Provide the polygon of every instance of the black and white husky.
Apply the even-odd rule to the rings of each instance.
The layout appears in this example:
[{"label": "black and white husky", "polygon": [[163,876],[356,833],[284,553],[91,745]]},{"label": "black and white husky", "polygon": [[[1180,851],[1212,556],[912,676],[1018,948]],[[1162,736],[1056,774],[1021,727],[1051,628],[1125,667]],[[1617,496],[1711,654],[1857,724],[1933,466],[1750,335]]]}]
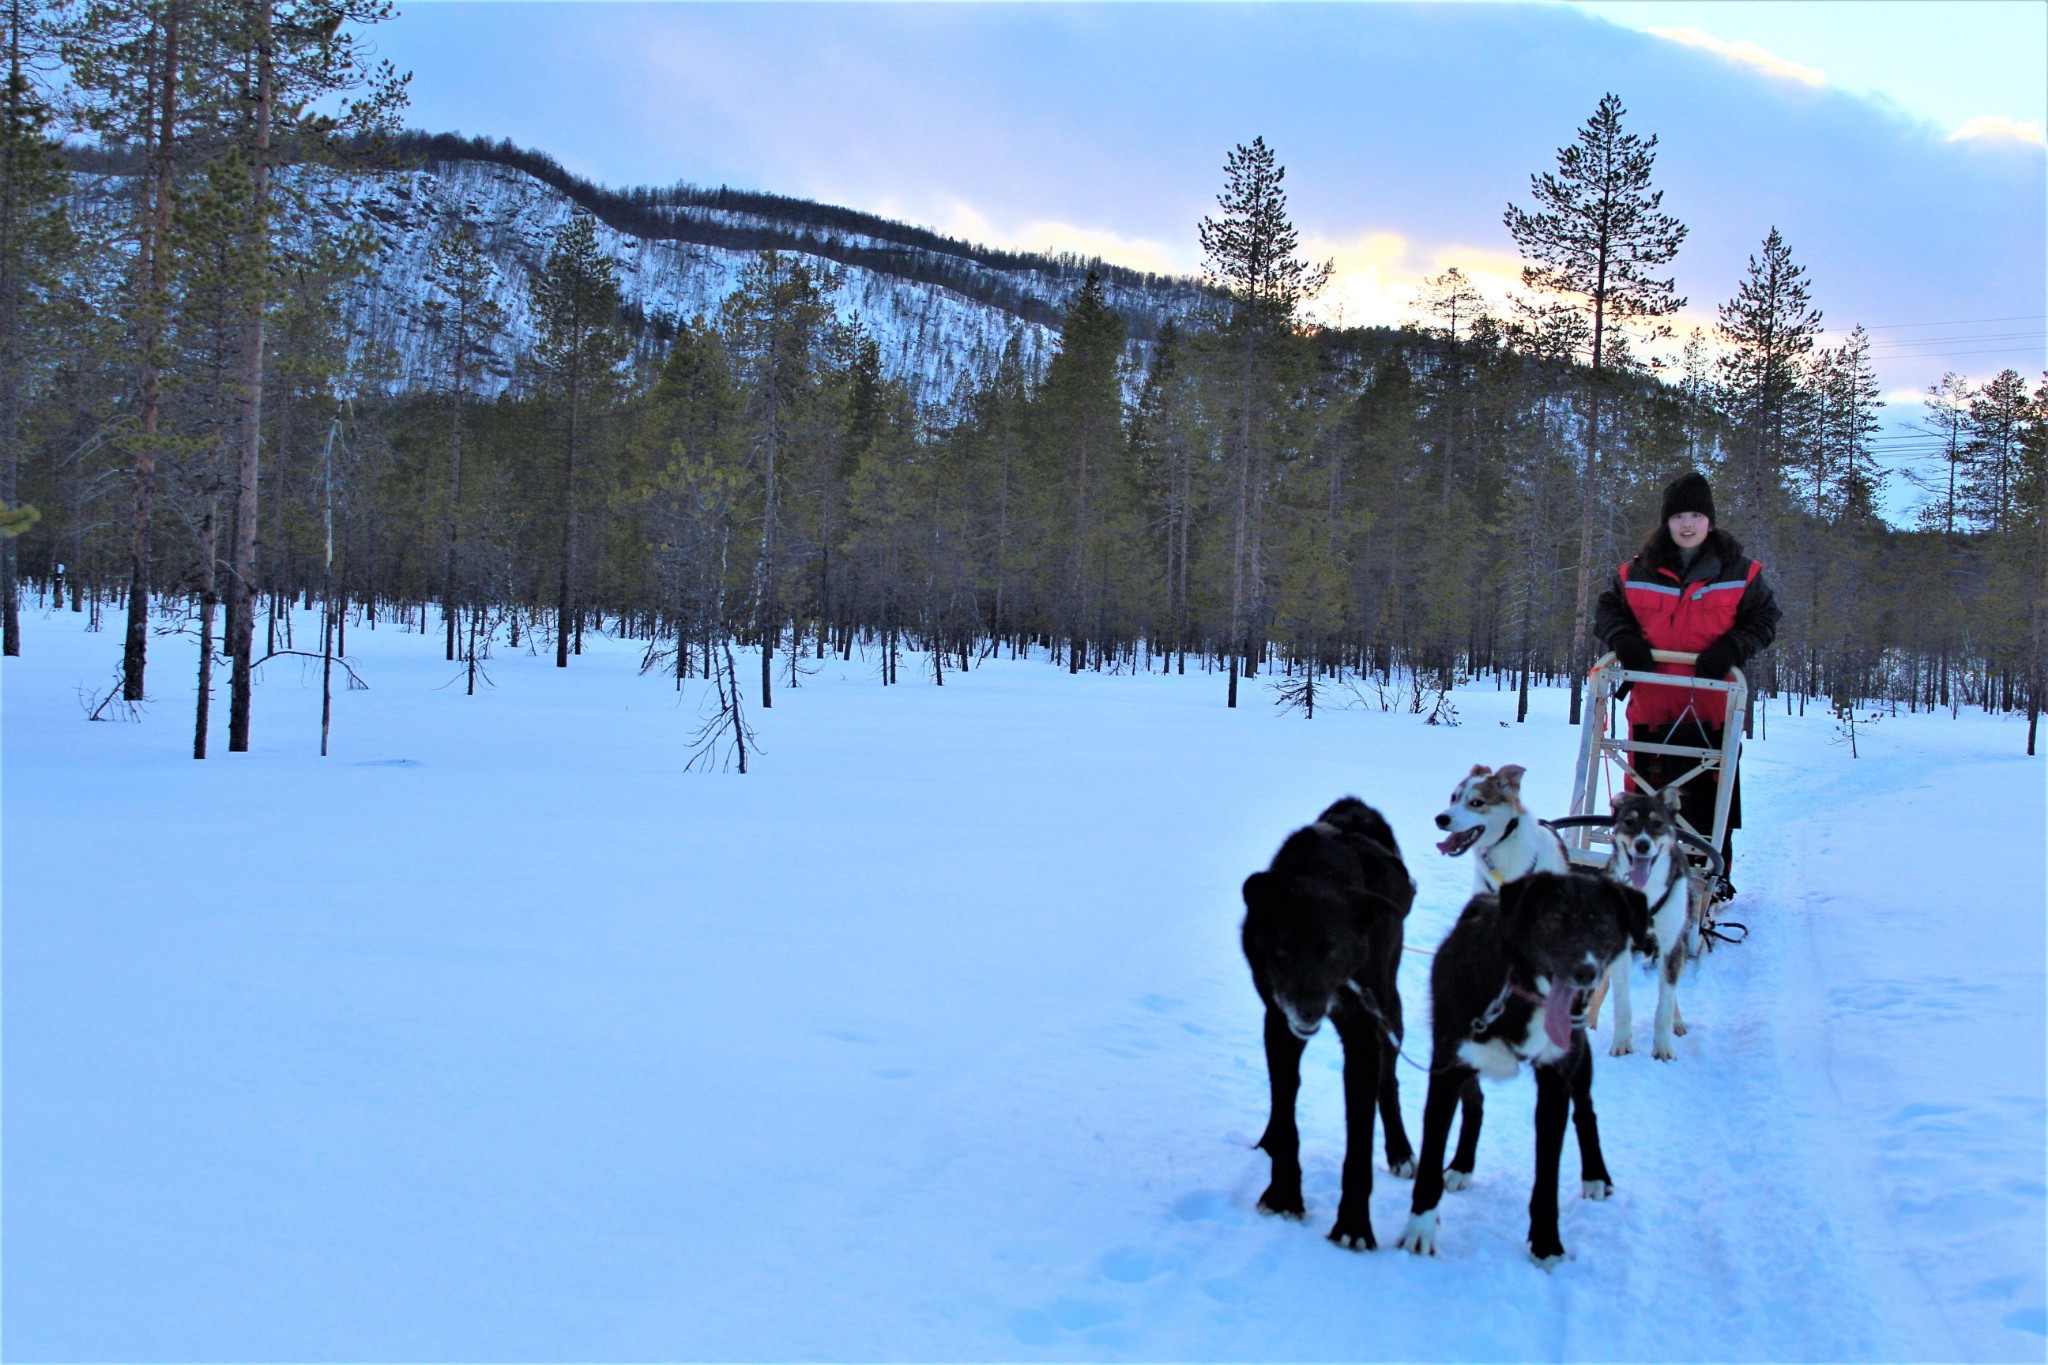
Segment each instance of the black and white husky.
[{"label": "black and white husky", "polygon": [[[1659,1060],[1675,1060],[1675,1036],[1684,1030],[1677,1003],[1678,982],[1686,960],[1692,917],[1686,857],[1673,813],[1660,795],[1632,792],[1615,796],[1612,807],[1612,850],[1607,871],[1614,880],[1643,893],[1649,904],[1651,943],[1647,954],[1657,971],[1659,984],[1652,1055]],[[1634,953],[1616,960],[1606,979],[1612,990],[1614,1038],[1608,1052],[1617,1058],[1634,1051],[1630,980]]]},{"label": "black and white husky", "polygon": [[[1461,1097],[1480,1075],[1507,1079],[1529,1062],[1536,1080],[1536,1175],[1530,1201],[1529,1251],[1539,1264],[1548,1265],[1565,1256],[1558,1229],[1558,1175],[1567,1118],[1578,1131],[1583,1195],[1604,1200],[1614,1189],[1600,1146],[1591,1095],[1593,1062],[1585,1031],[1585,1014],[1594,986],[1614,962],[1647,941],[1647,911],[1642,894],[1603,876],[1537,873],[1507,883],[1498,895],[1475,895],[1437,952],[1431,974],[1433,1056],[1410,1218],[1399,1245],[1418,1254],[1435,1255],[1449,1131]],[[1476,1138],[1469,1108],[1460,1153]]]},{"label": "black and white husky", "polygon": [[1519,787],[1526,768],[1511,763],[1496,771],[1479,764],[1454,788],[1449,805],[1435,817],[1436,826],[1448,836],[1437,844],[1438,852],[1454,858],[1470,850],[1474,856],[1474,893],[1496,894],[1505,884],[1537,871],[1563,873],[1571,870],[1562,840],[1521,804]]}]

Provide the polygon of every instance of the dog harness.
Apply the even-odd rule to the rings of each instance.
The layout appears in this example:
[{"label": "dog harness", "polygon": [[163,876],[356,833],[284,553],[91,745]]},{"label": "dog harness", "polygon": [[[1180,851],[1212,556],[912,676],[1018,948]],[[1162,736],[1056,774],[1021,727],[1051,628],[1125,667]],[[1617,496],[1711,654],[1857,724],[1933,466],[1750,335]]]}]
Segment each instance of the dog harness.
[{"label": "dog harness", "polygon": [[[1637,559],[1618,566],[1617,575],[1625,600],[1647,643],[1654,649],[1699,654],[1734,627],[1742,597],[1761,571],[1761,565],[1744,557],[1730,570],[1699,581],[1682,581],[1669,567],[1650,568]],[[1726,692],[1656,684],[1637,684],[1627,706],[1631,725],[1668,725],[1680,719],[1689,708],[1705,726],[1719,728],[1725,720]],[[1691,665],[1659,662],[1655,671],[1681,677],[1694,676]]]},{"label": "dog harness", "polygon": [[[1497,892],[1507,883],[1528,875],[1536,869],[1538,859],[1532,850],[1528,866],[1510,876],[1497,868],[1486,850],[1478,850],[1477,855],[1484,876],[1492,889]],[[1512,818],[1493,847],[1498,847],[1512,837],[1519,824],[1519,815]],[[1559,848],[1563,848],[1562,840],[1552,831],[1546,828],[1544,832],[1557,841]]]}]

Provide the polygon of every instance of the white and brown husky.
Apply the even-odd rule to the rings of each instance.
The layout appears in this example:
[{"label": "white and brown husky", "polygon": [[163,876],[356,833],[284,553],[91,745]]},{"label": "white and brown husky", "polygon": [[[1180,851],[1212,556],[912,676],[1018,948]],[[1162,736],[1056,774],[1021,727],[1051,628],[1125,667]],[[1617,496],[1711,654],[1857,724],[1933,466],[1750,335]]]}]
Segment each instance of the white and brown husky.
[{"label": "white and brown husky", "polygon": [[[1612,807],[1612,851],[1608,868],[1610,877],[1643,893],[1649,902],[1653,961],[1659,984],[1652,1055],[1658,1060],[1675,1060],[1675,1037],[1686,1030],[1678,1013],[1677,986],[1686,958],[1691,915],[1687,862],[1675,818],[1661,796],[1635,792],[1616,795]],[[1614,998],[1612,1057],[1633,1052],[1633,1022],[1629,980],[1634,956],[1628,953],[1615,961],[1606,977]],[[1597,1024],[1598,996],[1592,1006],[1592,1018]]]},{"label": "white and brown husky", "polygon": [[1563,874],[1571,870],[1562,840],[1520,802],[1520,784],[1526,768],[1511,764],[1496,770],[1477,764],[1453,791],[1449,806],[1435,817],[1437,827],[1449,836],[1436,845],[1440,853],[1454,857],[1469,851],[1475,855],[1474,893],[1497,894],[1503,885],[1539,871]]}]

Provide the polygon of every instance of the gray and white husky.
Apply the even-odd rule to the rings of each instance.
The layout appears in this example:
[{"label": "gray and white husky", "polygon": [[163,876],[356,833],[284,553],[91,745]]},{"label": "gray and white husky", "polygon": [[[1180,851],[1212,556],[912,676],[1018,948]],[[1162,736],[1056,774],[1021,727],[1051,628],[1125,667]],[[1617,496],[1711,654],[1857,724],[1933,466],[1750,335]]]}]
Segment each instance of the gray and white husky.
[{"label": "gray and white husky", "polygon": [[[1674,815],[1661,796],[1633,791],[1616,796],[1612,804],[1612,849],[1607,873],[1616,880],[1643,893],[1650,905],[1652,954],[1659,984],[1652,1055],[1659,1060],[1675,1060],[1675,1036],[1686,1030],[1678,1014],[1677,987],[1685,961],[1692,918],[1686,858]],[[1612,1056],[1625,1056],[1634,1050],[1630,982],[1634,954],[1623,954],[1608,970],[1606,982],[1612,989],[1614,1002]],[[1597,1021],[1597,997],[1592,1016]]]}]

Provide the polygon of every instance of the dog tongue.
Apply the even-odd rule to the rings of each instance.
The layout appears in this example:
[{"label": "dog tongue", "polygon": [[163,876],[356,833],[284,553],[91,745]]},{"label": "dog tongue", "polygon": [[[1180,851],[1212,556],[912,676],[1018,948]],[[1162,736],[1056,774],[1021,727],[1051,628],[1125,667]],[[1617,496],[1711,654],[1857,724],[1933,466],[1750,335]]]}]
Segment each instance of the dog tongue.
[{"label": "dog tongue", "polygon": [[1452,854],[1459,851],[1456,847],[1462,835],[1454,833],[1436,845],[1439,852],[1445,854]]},{"label": "dog tongue", "polygon": [[1561,980],[1554,983],[1545,1001],[1544,1010],[1544,1029],[1551,1043],[1562,1050],[1570,1048],[1572,1028],[1571,1005],[1575,989],[1567,982]]},{"label": "dog tongue", "polygon": [[1636,889],[1646,890],[1654,862],[1654,858],[1631,858],[1628,874],[1628,880]]}]

